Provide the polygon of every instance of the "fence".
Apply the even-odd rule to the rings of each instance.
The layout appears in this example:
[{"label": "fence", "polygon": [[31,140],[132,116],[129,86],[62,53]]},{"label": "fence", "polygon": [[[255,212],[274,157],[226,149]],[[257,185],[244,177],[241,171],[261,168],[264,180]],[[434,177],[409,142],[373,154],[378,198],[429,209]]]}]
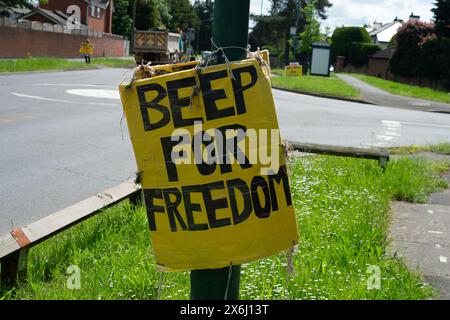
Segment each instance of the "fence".
[{"label": "fence", "polygon": [[358,73],[376,77],[386,80],[397,82],[405,84],[423,87],[427,87],[436,90],[447,91],[443,82],[439,80],[435,80],[419,76],[402,76],[394,74],[390,70],[390,57],[387,58],[383,57],[373,57],[369,57],[369,62],[365,65],[360,67],[349,64],[344,66],[344,61],[338,61],[336,64],[336,72]]},{"label": "fence", "polygon": [[[139,202],[141,195],[141,187],[136,185],[134,181],[130,180],[119,185],[48,216],[38,221],[21,228],[14,229],[11,233],[0,238],[0,263],[1,267],[0,280],[0,285],[6,287],[11,287],[19,280],[25,278],[27,269],[27,260],[29,249],[36,245],[89,218],[108,208],[128,199],[135,205]],[[322,154],[378,160],[381,166],[385,167],[389,159],[389,154],[386,150],[354,148],[290,142],[289,143],[294,149],[301,152]]]}]

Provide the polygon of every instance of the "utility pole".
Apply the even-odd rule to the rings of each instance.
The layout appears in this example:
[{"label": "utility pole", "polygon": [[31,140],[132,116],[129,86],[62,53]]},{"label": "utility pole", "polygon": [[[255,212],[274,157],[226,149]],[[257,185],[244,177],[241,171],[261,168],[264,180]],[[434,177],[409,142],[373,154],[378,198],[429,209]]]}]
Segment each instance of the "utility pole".
[{"label": "utility pole", "polygon": [[[214,3],[214,17],[212,34],[214,43],[219,47],[228,47],[233,46],[238,47],[247,48],[248,40],[249,15],[250,9],[250,0],[216,0]],[[231,61],[241,60],[246,58],[246,52],[241,49],[226,49],[225,51],[227,58]],[[219,63],[224,62],[224,60],[219,57]]]},{"label": "utility pole", "polygon": [[[246,50],[248,43],[248,35],[250,4],[250,0],[215,0],[214,5],[214,17],[212,34],[214,43],[217,47],[239,47],[244,49],[233,48],[224,50],[229,61],[241,60],[246,58]],[[240,265],[236,265],[219,269],[191,270],[191,299],[196,300],[235,300],[239,299]],[[220,52],[218,58],[218,63],[224,63],[224,58]],[[213,50],[217,49],[213,45]]]},{"label": "utility pole", "polygon": [[294,61],[296,61],[296,54],[298,46],[298,25],[300,17],[301,9],[301,0],[297,0],[296,2],[296,6],[297,14],[296,12],[295,30],[295,34],[292,36],[294,37],[293,41],[294,57]]},{"label": "utility pole", "polygon": [[136,18],[136,14],[137,0],[133,0],[133,12],[132,23],[132,27],[130,41],[130,54],[133,54],[134,50],[135,35],[135,31],[136,21],[135,23]]}]

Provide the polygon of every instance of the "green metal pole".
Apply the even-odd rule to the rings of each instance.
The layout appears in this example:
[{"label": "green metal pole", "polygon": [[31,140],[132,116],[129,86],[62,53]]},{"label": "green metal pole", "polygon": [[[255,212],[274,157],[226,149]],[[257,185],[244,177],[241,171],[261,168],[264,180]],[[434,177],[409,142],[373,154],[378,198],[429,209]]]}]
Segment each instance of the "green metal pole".
[{"label": "green metal pole", "polygon": [[[214,18],[212,35],[214,44],[212,49],[214,50],[218,47],[237,47],[246,49],[248,42],[249,13],[250,9],[250,0],[215,0],[214,5]],[[239,299],[240,265],[219,269],[191,270],[191,300],[235,300]],[[229,61],[241,60],[246,58],[246,51],[241,49],[224,49],[226,55]],[[225,61],[223,55],[218,55],[218,63],[222,63]]]},{"label": "green metal pole", "polygon": [[[248,39],[249,16],[250,6],[250,0],[216,0],[214,3],[214,18],[212,34],[214,43],[218,47],[228,47],[232,46],[247,49]],[[241,49],[225,49],[226,56],[231,61],[241,60],[246,58],[246,52]],[[220,55],[218,63],[223,63],[224,61]],[[212,49],[215,50],[214,44]]]}]

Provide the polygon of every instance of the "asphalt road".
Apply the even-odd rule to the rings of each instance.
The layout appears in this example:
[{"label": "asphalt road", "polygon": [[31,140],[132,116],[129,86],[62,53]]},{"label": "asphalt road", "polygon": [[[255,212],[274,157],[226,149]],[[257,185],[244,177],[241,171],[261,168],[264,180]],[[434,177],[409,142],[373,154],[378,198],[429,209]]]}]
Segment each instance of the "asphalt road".
[{"label": "asphalt road", "polygon": [[[130,77],[130,70],[120,69],[103,69],[105,70],[0,75],[0,235],[9,232],[13,226],[24,225],[120,183],[134,175],[135,162],[125,121],[121,124],[122,110],[116,87],[121,81]],[[386,146],[430,143],[450,139],[450,115],[429,113],[388,108],[324,99],[274,90],[279,121],[283,137],[290,140],[346,146]]]}]

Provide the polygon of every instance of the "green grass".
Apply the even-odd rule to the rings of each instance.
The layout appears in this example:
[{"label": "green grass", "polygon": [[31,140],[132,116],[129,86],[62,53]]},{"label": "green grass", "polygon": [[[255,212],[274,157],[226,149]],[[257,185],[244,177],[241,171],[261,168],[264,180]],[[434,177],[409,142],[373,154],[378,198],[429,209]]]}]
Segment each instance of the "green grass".
[{"label": "green grass", "polygon": [[406,201],[418,203],[425,203],[427,199],[427,195],[435,191],[445,189],[448,185],[444,179],[430,179],[430,177],[435,176],[448,170],[448,163],[442,162],[431,162],[427,160],[419,158],[412,160],[406,157],[403,157],[396,161],[392,162],[391,166],[386,172],[383,178],[383,186],[393,197],[396,200]]},{"label": "green grass", "polygon": [[360,99],[360,95],[359,91],[333,75],[330,77],[308,76],[310,75],[299,77],[284,77],[284,71],[275,69],[271,71],[278,76],[270,78],[274,87],[276,87],[294,90],[305,93],[318,94],[333,97],[347,98]]},{"label": "green grass", "polygon": [[404,84],[391,81],[385,80],[379,78],[361,74],[353,74],[349,74],[355,77],[374,86],[394,94],[410,97],[419,98],[427,100],[431,100],[446,103],[450,103],[450,93],[443,91],[439,91],[428,88]]},{"label": "green grass", "polygon": [[81,69],[92,68],[92,66],[89,66],[82,62],[73,61],[69,61],[64,59],[50,58],[26,58],[28,59],[8,60],[0,60],[0,72],[23,72],[30,71],[53,70],[68,70]]},{"label": "green grass", "polygon": [[132,68],[136,66],[136,64],[134,58],[125,59],[111,58],[106,58],[103,57],[99,58],[93,58],[91,59],[91,63],[95,65],[102,65],[113,68]]},{"label": "green grass", "polygon": [[133,67],[134,65],[133,60],[109,58],[93,58],[90,65],[80,61],[70,61],[65,59],[55,58],[25,58],[27,59],[9,60],[0,60],[0,72],[16,72],[39,71],[64,70],[93,69],[100,65],[111,67]]},{"label": "green grass", "polygon": [[400,147],[392,148],[391,151],[392,154],[414,154],[420,152],[432,152],[437,154],[450,155],[450,142],[441,142],[436,144],[423,146],[415,145],[403,147]]},{"label": "green grass", "polygon": [[[293,257],[294,274],[288,277],[286,272],[287,258],[285,253],[242,266],[241,299],[425,299],[431,296],[432,290],[422,284],[420,276],[409,272],[404,263],[389,253],[387,240],[390,200],[394,198],[421,200],[422,194],[439,189],[442,184],[437,176],[438,170],[428,162],[408,158],[391,162],[384,175],[375,161],[322,156],[302,158],[291,165],[291,178],[293,198],[300,232],[300,244]],[[144,208],[133,209],[128,203],[123,203],[43,243],[30,251],[28,280],[3,296],[4,299],[156,299],[161,275],[156,271]],[[165,273],[161,299],[189,299],[189,272]],[[67,267],[72,264],[81,267],[81,290],[66,289]],[[377,290],[367,290],[367,271],[370,266],[378,266],[381,272],[381,288]]]}]

